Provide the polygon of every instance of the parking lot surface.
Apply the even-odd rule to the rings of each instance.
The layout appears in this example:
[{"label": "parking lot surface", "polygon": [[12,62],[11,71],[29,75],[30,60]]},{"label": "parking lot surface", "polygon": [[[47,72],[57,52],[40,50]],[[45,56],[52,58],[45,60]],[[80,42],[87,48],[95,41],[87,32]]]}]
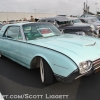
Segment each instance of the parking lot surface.
[{"label": "parking lot surface", "polygon": [[[55,81],[54,84],[50,85],[51,86],[47,86],[43,84],[42,83],[40,77],[40,73],[39,69],[36,69],[30,70],[14,62],[7,58],[4,59],[0,59],[0,92],[4,95],[22,95],[26,94],[33,95],[43,95],[43,98],[38,99],[24,99],[26,98],[20,99],[12,99],[8,98],[4,100],[53,100],[53,99],[47,99],[46,96],[46,95],[50,96],[51,95],[69,95],[68,98],[68,99],[65,98],[63,99],[62,100],[100,100],[100,72],[96,73],[97,74],[93,73],[92,75],[83,77],[74,81],[73,82],[69,84],[65,84],[60,82]],[[62,99],[54,99],[56,100],[60,100]]]}]

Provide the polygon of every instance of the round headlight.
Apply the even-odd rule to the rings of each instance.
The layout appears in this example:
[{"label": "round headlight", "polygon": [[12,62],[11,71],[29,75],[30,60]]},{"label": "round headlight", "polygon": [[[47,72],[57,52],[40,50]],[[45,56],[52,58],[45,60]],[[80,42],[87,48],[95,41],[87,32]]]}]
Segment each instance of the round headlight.
[{"label": "round headlight", "polygon": [[79,64],[79,68],[80,74],[84,74],[91,70],[92,68],[92,62],[90,61],[85,61],[87,62],[83,62]]}]

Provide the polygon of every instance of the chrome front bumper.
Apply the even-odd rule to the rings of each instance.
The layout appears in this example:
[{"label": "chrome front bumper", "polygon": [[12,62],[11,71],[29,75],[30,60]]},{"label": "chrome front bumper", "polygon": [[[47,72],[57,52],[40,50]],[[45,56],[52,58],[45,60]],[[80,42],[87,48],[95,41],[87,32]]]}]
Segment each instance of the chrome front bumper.
[{"label": "chrome front bumper", "polygon": [[96,73],[100,71],[100,59],[96,59],[98,60],[93,61],[92,65],[92,69],[89,71],[76,77],[75,79],[77,79],[83,76],[92,74],[94,71]]}]

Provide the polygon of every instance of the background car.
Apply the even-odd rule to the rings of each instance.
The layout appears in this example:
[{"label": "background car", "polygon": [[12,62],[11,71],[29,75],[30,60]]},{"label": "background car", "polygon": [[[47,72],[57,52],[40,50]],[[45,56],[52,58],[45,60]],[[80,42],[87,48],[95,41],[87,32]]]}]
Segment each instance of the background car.
[{"label": "background car", "polygon": [[80,20],[84,23],[86,23],[93,24],[97,26],[99,30],[99,34],[100,32],[100,21],[95,17],[87,17],[83,18],[80,18]]},{"label": "background car", "polygon": [[40,22],[50,22],[55,25],[55,26],[59,28],[59,30],[64,31],[62,32],[67,33],[81,35],[85,36],[86,35],[90,36],[99,37],[99,32],[95,30],[95,28],[92,24],[91,26],[89,25],[74,25],[72,21],[64,16],[65,17],[60,16],[49,18],[43,18],[37,21]]},{"label": "background car", "polygon": [[15,24],[16,22],[16,20],[9,20],[8,23],[11,24]]}]

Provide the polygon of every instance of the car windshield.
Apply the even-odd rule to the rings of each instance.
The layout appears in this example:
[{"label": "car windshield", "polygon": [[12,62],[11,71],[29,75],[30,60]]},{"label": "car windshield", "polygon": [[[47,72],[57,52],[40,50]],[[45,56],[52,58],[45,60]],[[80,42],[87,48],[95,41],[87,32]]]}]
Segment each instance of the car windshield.
[{"label": "car windshield", "polygon": [[93,19],[88,19],[89,22],[95,22],[100,21],[96,18],[91,18]]},{"label": "car windshield", "polygon": [[71,24],[71,21],[57,21],[57,24],[60,26],[67,26]]},{"label": "car windshield", "polygon": [[74,19],[73,22],[76,23],[83,23],[78,19]]},{"label": "car windshield", "polygon": [[49,23],[30,23],[32,24],[27,24],[23,25],[23,29],[25,36],[27,40],[33,40],[39,38],[45,38],[53,36],[57,36],[63,34],[59,31],[60,30],[56,28],[53,24]]}]

